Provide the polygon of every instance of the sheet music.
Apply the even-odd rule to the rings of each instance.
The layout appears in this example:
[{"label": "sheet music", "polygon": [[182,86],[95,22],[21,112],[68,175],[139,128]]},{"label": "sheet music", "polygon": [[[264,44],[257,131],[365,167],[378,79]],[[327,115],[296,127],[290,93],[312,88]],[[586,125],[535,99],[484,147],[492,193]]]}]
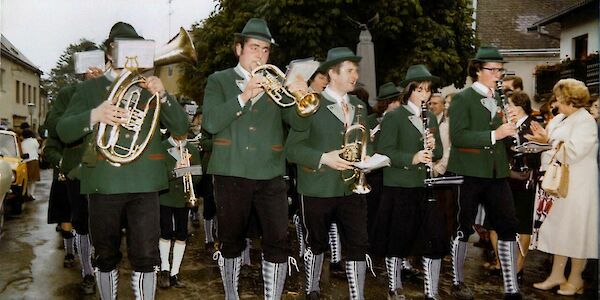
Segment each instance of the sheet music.
[{"label": "sheet music", "polygon": [[286,73],[286,79],[284,85],[287,85],[296,80],[299,75],[304,81],[308,81],[320,65],[321,64],[312,57],[309,58],[292,60],[288,66],[288,70]]},{"label": "sheet music", "polygon": [[115,39],[115,46],[113,52],[114,66],[117,68],[124,68],[128,57],[136,59],[134,61],[130,59],[128,65],[134,67],[136,66],[141,69],[153,68],[154,66],[155,44],[153,40],[123,40]]},{"label": "sheet music", "polygon": [[365,161],[364,161],[353,163],[354,166],[362,170],[362,171],[367,173],[373,170],[381,168],[390,166],[391,164],[390,158],[384,155],[383,155],[376,153],[375,154]]},{"label": "sheet music", "polygon": [[90,67],[96,67],[102,69],[104,69],[105,62],[104,57],[104,52],[100,50],[91,50],[93,51],[77,52],[73,54],[74,60],[75,74],[83,74],[87,72]]}]

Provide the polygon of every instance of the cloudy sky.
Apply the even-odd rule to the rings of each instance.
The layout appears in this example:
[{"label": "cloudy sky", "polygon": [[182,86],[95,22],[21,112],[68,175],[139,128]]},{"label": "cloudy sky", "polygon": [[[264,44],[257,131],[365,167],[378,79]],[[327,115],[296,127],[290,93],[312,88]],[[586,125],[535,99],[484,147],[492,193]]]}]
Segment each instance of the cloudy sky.
[{"label": "cloudy sky", "polygon": [[97,43],[101,43],[107,37],[111,27],[115,22],[122,21],[129,23],[135,27],[139,34],[146,38],[155,40],[157,45],[163,45],[178,32],[179,27],[190,28],[193,23],[203,20],[215,9],[217,4],[216,0],[58,0],[1,0],[0,7],[0,28],[3,35],[31,61],[43,71],[46,77],[55,65],[58,59],[69,44],[76,43],[83,37]]}]

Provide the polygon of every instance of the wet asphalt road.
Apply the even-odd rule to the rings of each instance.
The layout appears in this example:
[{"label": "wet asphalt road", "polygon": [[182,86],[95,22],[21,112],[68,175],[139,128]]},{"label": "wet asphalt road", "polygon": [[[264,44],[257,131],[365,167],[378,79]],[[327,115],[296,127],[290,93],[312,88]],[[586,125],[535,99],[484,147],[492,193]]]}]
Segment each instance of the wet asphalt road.
[{"label": "wet asphalt road", "polygon": [[[51,175],[50,170],[44,170],[35,195],[37,200],[27,203],[22,214],[15,217],[7,217],[4,234],[0,242],[0,299],[99,299],[98,295],[84,296],[80,295],[78,285],[81,280],[79,262],[71,269],[63,268],[62,238],[55,230],[55,225],[47,225],[46,218]],[[186,284],[185,288],[158,289],[157,299],[224,299],[218,266],[211,258],[211,253],[205,249],[201,228],[190,227],[191,236],[188,243],[180,274]],[[586,273],[586,287],[584,295],[576,297],[563,297],[551,292],[538,291],[532,287],[532,283],[543,281],[549,272],[544,263],[548,255],[535,251],[528,257],[522,289],[525,299],[598,299],[597,276],[597,261],[590,261]],[[469,246],[465,274],[467,284],[474,290],[476,299],[502,299],[502,282],[501,275],[494,276],[487,273],[481,266],[483,262],[481,249]],[[262,295],[262,283],[260,267],[260,251],[252,250],[253,265],[243,267],[240,282],[240,299],[260,299]],[[321,284],[322,299],[347,299],[348,291],[345,276],[341,274],[330,274],[327,261],[324,266]],[[387,279],[382,261],[376,261],[377,278],[367,274],[366,290],[366,299],[386,299]],[[287,280],[283,299],[303,299],[304,273],[295,272]],[[120,265],[119,299],[133,299],[129,284],[131,271],[126,257]],[[455,299],[449,295],[451,284],[451,264],[444,260],[439,293],[442,299]],[[422,280],[415,278],[404,283],[405,292],[409,299],[422,299]],[[293,253],[297,255],[294,230],[290,225],[290,236],[293,241]],[[126,253],[124,245],[122,251]]]}]

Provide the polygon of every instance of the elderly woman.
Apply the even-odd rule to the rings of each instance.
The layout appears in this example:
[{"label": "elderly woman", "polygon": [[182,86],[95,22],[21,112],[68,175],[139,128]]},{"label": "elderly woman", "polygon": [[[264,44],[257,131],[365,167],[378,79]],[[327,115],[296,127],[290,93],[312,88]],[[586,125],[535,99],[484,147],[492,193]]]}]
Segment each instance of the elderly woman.
[{"label": "elderly woman", "polygon": [[[557,157],[562,161],[565,153],[566,159],[563,163],[569,164],[569,182],[568,195],[564,198],[558,197],[539,230],[538,250],[554,254],[552,270],[550,276],[543,282],[533,284],[536,289],[547,290],[560,286],[557,294],[564,295],[583,294],[584,282],[581,275],[589,258],[598,258],[598,164],[596,155],[598,150],[598,132],[595,120],[586,109],[591,105],[589,92],[586,86],[580,81],[573,79],[562,79],[554,86],[553,92],[557,100],[557,106],[560,113],[555,127],[548,133],[539,126],[532,126],[534,140],[548,142],[554,144],[554,149],[547,152],[557,151]],[[564,271],[568,258],[571,258],[571,270],[567,279],[564,275]],[[547,153],[543,155],[553,155]]]}]

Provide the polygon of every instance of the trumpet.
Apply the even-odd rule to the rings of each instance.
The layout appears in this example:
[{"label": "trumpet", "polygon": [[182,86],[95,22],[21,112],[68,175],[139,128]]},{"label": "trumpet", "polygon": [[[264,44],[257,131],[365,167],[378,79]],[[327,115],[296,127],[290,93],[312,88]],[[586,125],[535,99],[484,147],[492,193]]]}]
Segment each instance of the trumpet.
[{"label": "trumpet", "polygon": [[[282,107],[287,107],[295,105],[298,114],[303,117],[307,117],[315,113],[319,106],[320,101],[317,94],[311,92],[303,93],[299,91],[290,92],[284,85],[286,78],[284,73],[277,67],[271,64],[262,64],[261,62],[257,62],[258,66],[251,71],[251,76],[261,75],[265,78],[265,82],[260,84],[261,86],[273,101]],[[283,95],[285,95],[295,100],[286,104],[282,101]]]},{"label": "trumpet", "polygon": [[[193,178],[191,172],[187,172],[182,176],[183,184],[183,188],[185,196],[186,202],[186,206],[192,208],[198,206],[198,200],[196,197],[193,184]],[[185,146],[183,142],[179,142],[178,145],[180,157],[180,162],[178,167],[183,168],[189,168],[191,165],[191,155]]]},{"label": "trumpet", "polygon": [[[356,162],[365,161],[367,154],[367,140],[369,136],[367,128],[362,124],[360,118],[363,107],[362,105],[357,105],[357,114],[356,123],[347,128],[344,134],[344,142],[340,156],[344,160],[352,162]],[[351,186],[353,192],[357,194],[366,194],[371,191],[371,187],[366,181],[366,175],[358,168],[353,168],[349,177],[343,170],[341,175],[344,182],[354,181]],[[354,141],[350,142],[351,136],[354,136]]]}]

